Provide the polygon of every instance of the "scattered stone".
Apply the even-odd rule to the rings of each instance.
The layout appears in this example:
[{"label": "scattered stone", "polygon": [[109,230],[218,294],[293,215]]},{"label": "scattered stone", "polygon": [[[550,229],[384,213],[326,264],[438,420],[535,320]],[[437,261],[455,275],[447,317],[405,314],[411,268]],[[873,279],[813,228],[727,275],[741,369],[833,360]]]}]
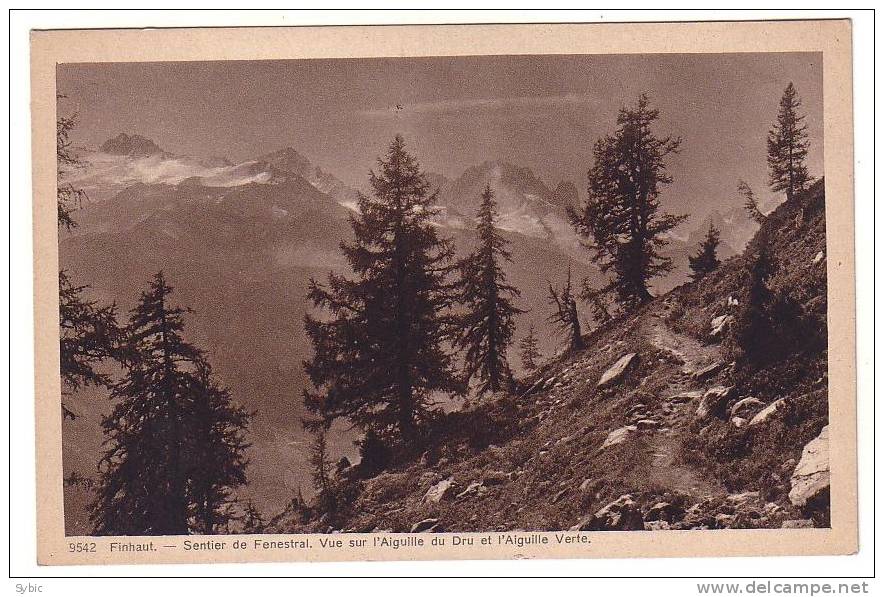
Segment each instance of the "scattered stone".
[{"label": "scattered stone", "polygon": [[667,399],[668,401],[678,403],[682,403],[691,401],[702,398],[704,392],[701,390],[694,390],[690,391],[685,391],[678,394],[672,396]]},{"label": "scattered stone", "polygon": [[557,503],[569,490],[569,488],[565,488],[561,490],[553,497],[553,498],[551,502],[553,504]]},{"label": "scattered stone", "polygon": [[696,417],[701,420],[705,419],[712,415],[722,418],[726,407],[727,401],[732,392],[733,387],[715,386],[706,391],[696,411]]},{"label": "scattered stone", "polygon": [[630,417],[637,413],[642,413],[646,412],[647,406],[643,403],[638,403],[631,406],[626,412],[626,417]]},{"label": "scattered stone", "polygon": [[644,518],[646,522],[655,521],[675,522],[682,519],[685,515],[684,509],[668,502],[658,502],[649,509]]},{"label": "scattered stone", "polygon": [[489,471],[484,474],[483,479],[483,484],[487,486],[491,486],[503,484],[511,480],[512,473],[506,473],[502,471]]},{"label": "scattered stone", "polygon": [[784,404],[785,400],[784,397],[772,403],[755,415],[749,422],[749,426],[753,426],[764,422]]},{"label": "scattered stone", "polygon": [[733,320],[732,315],[722,315],[711,319],[711,325],[712,329],[710,333],[710,337],[717,338],[721,337]]},{"label": "scattered stone", "polygon": [[436,518],[428,518],[420,521],[412,525],[410,531],[411,533],[434,532],[438,527],[439,520]]},{"label": "scattered stone", "polygon": [[823,260],[825,255],[823,251],[819,251],[815,256],[813,260],[813,264],[815,265],[819,263]]},{"label": "scattered stone", "polygon": [[434,484],[425,494],[423,500],[425,502],[431,502],[438,503],[450,496],[452,494],[455,485],[453,476]]},{"label": "scattered stone", "polygon": [[617,383],[623,376],[631,364],[636,360],[637,354],[635,353],[630,353],[623,356],[606,371],[604,373],[597,384],[597,387],[606,387]]},{"label": "scattered stone", "polygon": [[747,422],[745,418],[737,416],[738,417],[732,417],[730,422],[737,428],[741,428],[745,426]]},{"label": "scattered stone", "polygon": [[631,495],[625,494],[614,500],[580,523],[571,528],[571,530],[586,531],[611,531],[644,530],[644,523],[639,509]]},{"label": "scattered stone", "polygon": [[479,493],[480,488],[482,487],[482,482],[474,481],[469,484],[464,490],[456,495],[456,499],[461,499]]},{"label": "scattered stone", "polygon": [[792,520],[787,520],[782,523],[781,528],[786,529],[814,528],[814,522],[810,519],[796,519]]},{"label": "scattered stone", "polygon": [[740,505],[747,503],[745,502],[756,500],[760,498],[760,493],[756,491],[749,491],[737,494],[732,494],[728,495],[726,499],[731,502],[735,504]]},{"label": "scattered stone", "polygon": [[649,521],[644,523],[644,530],[649,531],[659,531],[670,530],[671,528],[670,524],[666,521],[662,520],[655,520],[653,521]]},{"label": "scattered stone", "polygon": [[803,507],[829,489],[830,481],[829,456],[828,425],[823,428],[818,437],[812,440],[804,447],[801,458],[791,477],[791,490],[789,494],[789,499],[794,506]]},{"label": "scattered stone", "polygon": [[634,425],[640,430],[650,430],[659,427],[659,422],[655,420],[651,419],[639,419]]},{"label": "scattered stone", "polygon": [[602,450],[610,446],[622,443],[626,440],[630,433],[637,431],[637,427],[633,425],[629,425],[614,430],[609,433],[599,450]]},{"label": "scattered stone", "polygon": [[732,296],[728,296],[727,301],[727,305],[730,306],[737,306],[740,304],[739,303],[738,299],[737,299]]},{"label": "scattered stone", "polygon": [[589,488],[592,483],[592,479],[586,479],[580,484],[579,488],[581,492],[585,492]]},{"label": "scattered stone", "polygon": [[700,380],[711,376],[719,372],[724,366],[724,362],[718,361],[704,367],[692,373],[695,379]]},{"label": "scattered stone", "polygon": [[747,397],[738,401],[731,407],[730,411],[731,417],[733,417],[745,409],[752,407],[764,407],[764,403],[759,399],[752,397]]}]

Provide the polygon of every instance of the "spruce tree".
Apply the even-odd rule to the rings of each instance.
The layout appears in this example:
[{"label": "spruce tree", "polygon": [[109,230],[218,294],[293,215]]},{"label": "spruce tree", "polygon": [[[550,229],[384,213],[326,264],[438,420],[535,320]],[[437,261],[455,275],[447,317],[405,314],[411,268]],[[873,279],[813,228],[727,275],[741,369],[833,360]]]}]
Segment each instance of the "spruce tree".
[{"label": "spruce tree", "polygon": [[213,534],[228,524],[232,517],[230,509],[234,502],[231,490],[246,483],[246,469],[248,462],[244,453],[250,445],[246,442],[245,435],[252,415],[234,403],[230,391],[216,380],[209,363],[203,357],[196,361],[196,372],[190,376],[189,399],[193,401],[188,442],[191,451],[188,455],[189,466],[187,475],[193,511],[192,516],[195,531],[204,534]]},{"label": "spruce tree", "polygon": [[585,346],[582,337],[582,332],[577,309],[577,301],[572,289],[571,270],[569,265],[566,282],[560,291],[555,288],[548,282],[549,300],[555,310],[548,318],[549,323],[554,323],[568,340],[568,351],[582,350]]},{"label": "spruce tree", "polygon": [[514,316],[524,312],[513,304],[513,298],[520,296],[519,290],[507,282],[502,267],[503,262],[512,262],[512,256],[506,247],[508,243],[495,227],[497,212],[492,189],[486,183],[477,216],[478,248],[459,263],[460,278],[457,284],[459,302],[467,307],[461,322],[462,328],[456,340],[456,346],[465,351],[465,364],[464,379],[467,384],[472,378],[478,378],[477,394],[498,392],[511,382],[512,374],[506,356],[515,328]]},{"label": "spruce tree", "polygon": [[720,231],[711,223],[709,228],[703,241],[700,243],[697,254],[688,257],[690,269],[692,270],[692,280],[697,281],[707,274],[719,268],[720,262],[717,257],[717,248],[720,243]]},{"label": "spruce tree", "polygon": [[402,136],[396,136],[385,157],[379,160],[379,172],[370,172],[371,196],[359,195],[358,214],[350,217],[355,241],[340,245],[355,277],[330,274],[326,286],[311,280],[307,297],[324,315],[305,317],[305,330],[313,346],[313,358],[303,364],[315,390],[304,392],[305,407],[325,422],[342,416],[365,431],[371,430],[385,440],[412,445],[429,412],[432,393],[461,393],[464,388],[454,369],[453,358],[444,342],[452,335],[454,291],[450,278],[454,250],[450,241],[440,238],[431,218],[437,213],[428,182],[415,159],[406,152]]},{"label": "spruce tree", "polygon": [[651,108],[649,98],[643,93],[635,107],[623,107],[619,112],[616,131],[598,140],[593,149],[594,163],[589,172],[588,199],[580,211],[568,208],[569,218],[577,233],[590,240],[594,260],[603,272],[612,274],[609,290],[613,291],[621,305],[629,310],[652,299],[648,287],[649,280],[672,270],[672,260],[659,252],[668,242],[665,235],[687,217],[660,213],[659,195],[663,186],[673,182],[666,166],[666,157],[677,152],[681,142],[681,138],[657,137],[651,127],[659,117],[659,110]]},{"label": "spruce tree", "polygon": [[738,350],[740,360],[745,363],[752,364],[763,362],[767,355],[767,346],[771,339],[770,335],[772,331],[770,317],[771,306],[775,300],[775,296],[768,282],[775,272],[776,265],[768,245],[764,228],[756,238],[756,247],[749,257],[747,265],[748,283],[735,320],[732,338]]},{"label": "spruce tree", "polygon": [[787,200],[791,200],[797,193],[804,190],[813,179],[809,174],[805,162],[810,144],[807,133],[807,126],[803,123],[805,116],[799,113],[801,102],[791,81],[787,86],[780,101],[776,123],[769,132],[767,141],[768,153],[769,185],[774,192],[785,191]]},{"label": "spruce tree", "polygon": [[532,324],[527,335],[520,341],[520,355],[523,368],[529,372],[536,370],[539,367],[537,362],[541,355],[538,346],[538,341],[536,337],[534,325]]},{"label": "spruce tree", "polygon": [[166,535],[211,532],[226,522],[225,503],[230,489],[245,482],[244,433],[247,415],[231,404],[228,391],[214,383],[203,353],[183,339],[183,309],[169,304],[168,296],[172,291],[160,271],[131,313],[121,357],[126,376],[114,385],[111,397],[115,402],[112,412],[101,421],[108,446],[100,462],[97,495],[90,509],[95,533],[101,535]]}]

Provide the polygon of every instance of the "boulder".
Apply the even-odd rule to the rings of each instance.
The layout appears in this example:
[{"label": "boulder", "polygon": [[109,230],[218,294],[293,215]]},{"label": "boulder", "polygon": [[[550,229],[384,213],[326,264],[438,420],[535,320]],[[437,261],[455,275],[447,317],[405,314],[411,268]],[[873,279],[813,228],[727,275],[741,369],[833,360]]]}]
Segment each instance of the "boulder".
[{"label": "boulder", "polygon": [[483,486],[481,482],[475,481],[469,484],[464,490],[456,495],[456,498],[460,499],[474,494],[478,494],[480,490]]},{"label": "boulder", "polygon": [[823,260],[825,256],[823,251],[819,251],[815,256],[813,260],[813,264],[815,265],[819,263]]},{"label": "boulder", "polygon": [[678,403],[682,403],[691,401],[702,398],[703,394],[704,394],[703,390],[694,390],[690,391],[686,391],[670,396],[667,400],[671,402]]},{"label": "boulder", "polygon": [[746,418],[741,417],[737,416],[736,417],[732,417],[730,421],[736,428],[741,428],[745,426],[747,422]]},{"label": "boulder", "polygon": [[733,320],[732,315],[722,315],[711,319],[711,329],[710,336],[713,338],[721,337]]},{"label": "boulder", "polygon": [[811,441],[804,447],[801,458],[791,477],[791,490],[789,494],[789,499],[794,506],[803,507],[829,489],[830,480],[829,457],[828,425],[823,428],[818,437]]},{"label": "boulder", "polygon": [[732,296],[728,296],[727,301],[727,305],[730,306],[738,306],[739,304],[739,300]]},{"label": "boulder", "polygon": [[438,525],[439,521],[437,518],[427,518],[413,524],[410,530],[411,533],[433,532],[438,529]]},{"label": "boulder", "polygon": [[742,416],[745,414],[743,410],[750,410],[764,407],[764,403],[759,399],[752,397],[747,397],[738,401],[731,407],[730,412],[731,418],[739,414]]},{"label": "boulder", "polygon": [[698,380],[704,379],[713,375],[719,372],[724,366],[724,362],[720,361],[716,361],[694,372],[693,373],[693,377]]},{"label": "boulder", "polygon": [[453,476],[434,484],[425,494],[423,500],[425,502],[432,502],[437,503],[451,496],[455,485]]},{"label": "boulder", "polygon": [[781,407],[784,403],[785,399],[783,398],[775,401],[760,411],[749,421],[749,425],[752,426],[763,423]]},{"label": "boulder", "polygon": [[657,531],[670,530],[671,528],[670,524],[666,521],[662,520],[655,520],[653,521],[649,521],[644,523],[644,530],[649,531]]},{"label": "boulder", "polygon": [[597,384],[599,388],[607,387],[619,382],[628,369],[631,364],[636,361],[637,353],[630,353],[623,356],[617,361],[607,370],[603,374]]},{"label": "boulder", "polygon": [[571,529],[582,531],[617,531],[644,530],[645,526],[639,509],[631,495],[625,494],[602,508]]},{"label": "boulder", "polygon": [[633,425],[629,425],[614,430],[610,432],[599,449],[602,450],[610,446],[622,443],[626,440],[631,433],[637,431],[637,427]]},{"label": "boulder", "polygon": [[715,386],[705,392],[696,411],[696,418],[703,420],[711,416],[715,416],[720,418],[724,418],[724,414],[728,400],[733,390],[733,387]]},{"label": "boulder", "polygon": [[650,430],[655,429],[659,426],[659,422],[655,420],[651,419],[641,419],[635,422],[635,426],[640,430]]},{"label": "boulder", "polygon": [[666,502],[658,502],[651,507],[645,515],[644,519],[646,523],[652,521],[664,521],[668,523],[675,522],[685,517],[685,511],[682,507]]}]

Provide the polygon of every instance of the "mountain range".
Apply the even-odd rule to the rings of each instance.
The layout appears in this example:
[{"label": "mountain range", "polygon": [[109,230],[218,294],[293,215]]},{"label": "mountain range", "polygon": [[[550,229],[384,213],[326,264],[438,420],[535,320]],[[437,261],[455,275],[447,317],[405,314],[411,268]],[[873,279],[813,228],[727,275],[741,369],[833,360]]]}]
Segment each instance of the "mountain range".
[{"label": "mountain range", "polygon": [[[329,271],[348,271],[338,245],[352,237],[348,218],[356,208],[359,191],[289,147],[237,163],[219,157],[199,158],[166,152],[145,136],[121,134],[96,147],[76,150],[83,166],[68,173],[67,181],[85,190],[89,198],[76,214],[77,228],[60,232],[60,262],[77,284],[89,284],[92,298],[119,305],[123,318],[153,274],[162,268],[175,291],[172,298],[193,310],[184,317],[189,338],[208,352],[217,372],[239,402],[256,413],[249,436],[252,443],[247,495],[268,514],[279,510],[301,488],[308,494],[307,437],[301,427],[301,392],[306,382],[301,365],[311,349],[302,329],[308,306],[305,297],[309,278],[324,279]],[[562,343],[547,326],[547,283],[561,283],[570,266],[574,279],[599,283],[600,275],[568,223],[564,209],[580,200],[576,185],[564,180],[551,189],[528,168],[491,160],[470,168],[454,180],[432,173],[427,176],[441,208],[437,223],[455,243],[461,256],[474,245],[472,222],[482,188],[488,184],[494,189],[500,215],[498,223],[510,243],[514,261],[505,268],[510,281],[522,291],[519,306],[529,311],[518,320],[516,338],[522,337],[532,323],[538,329],[541,351],[549,357]],[[94,392],[82,392],[69,400],[79,419],[65,423],[65,475],[93,476],[101,443],[100,416],[110,408],[107,399]],[[684,281],[688,253],[694,251],[700,236],[692,235],[685,240],[674,238],[668,248],[679,268],[654,288],[661,293]],[[74,485],[66,489],[68,533],[88,532],[85,506],[88,495]],[[727,243],[739,242],[746,219],[740,213],[717,216]],[[342,428],[330,436],[332,454],[352,456],[354,433]],[[518,371],[516,353],[509,356]]]}]

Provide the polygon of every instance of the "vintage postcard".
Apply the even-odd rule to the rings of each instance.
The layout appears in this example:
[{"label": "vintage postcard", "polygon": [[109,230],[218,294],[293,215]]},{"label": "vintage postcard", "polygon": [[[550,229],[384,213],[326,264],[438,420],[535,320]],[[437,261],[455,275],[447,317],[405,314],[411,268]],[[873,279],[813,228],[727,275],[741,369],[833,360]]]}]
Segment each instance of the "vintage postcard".
[{"label": "vintage postcard", "polygon": [[49,564],[842,554],[857,551],[851,41],[850,21],[34,31],[31,38],[32,72],[39,563]]}]

